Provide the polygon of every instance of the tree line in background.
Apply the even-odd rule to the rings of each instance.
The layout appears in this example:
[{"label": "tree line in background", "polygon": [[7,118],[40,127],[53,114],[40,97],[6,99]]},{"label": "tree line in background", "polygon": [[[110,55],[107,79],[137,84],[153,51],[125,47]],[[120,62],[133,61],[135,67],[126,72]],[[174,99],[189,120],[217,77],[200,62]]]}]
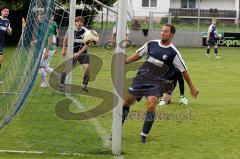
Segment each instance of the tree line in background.
[{"label": "tree line in background", "polygon": [[[11,43],[14,44],[18,43],[19,39],[20,38],[22,29],[18,26],[21,26],[22,24],[22,20],[23,16],[25,19],[27,16],[29,4],[30,4],[31,0],[3,0],[5,1],[0,1],[0,8],[4,7],[5,6],[9,8],[10,9],[10,13],[8,19],[10,20],[12,28],[13,28],[13,33],[11,37],[7,36],[6,39],[7,43]],[[116,1],[117,0],[99,0],[99,1],[108,6],[112,6]],[[96,12],[84,11],[79,11],[79,10],[75,13],[78,15],[83,15],[96,14]],[[77,0],[77,4],[78,4],[82,1],[86,4],[91,5],[93,4],[93,0]],[[69,5],[69,0],[56,0],[59,2],[66,5]],[[92,19],[94,16],[87,16],[92,18],[90,20],[89,19],[85,20],[89,22],[89,26],[91,27],[91,22],[92,24],[93,19]],[[101,10],[103,8],[99,5],[93,5],[99,10]]]}]

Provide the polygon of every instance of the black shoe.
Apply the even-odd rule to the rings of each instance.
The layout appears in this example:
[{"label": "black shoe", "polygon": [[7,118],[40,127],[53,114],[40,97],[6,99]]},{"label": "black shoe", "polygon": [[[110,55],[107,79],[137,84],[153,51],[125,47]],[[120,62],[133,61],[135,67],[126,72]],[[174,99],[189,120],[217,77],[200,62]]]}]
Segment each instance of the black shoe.
[{"label": "black shoe", "polygon": [[82,86],[82,91],[85,92],[89,92],[87,88],[87,86]]},{"label": "black shoe", "polygon": [[58,87],[59,85],[59,91],[62,92],[64,91],[64,85],[63,84],[59,82]]},{"label": "black shoe", "polygon": [[112,141],[112,133],[109,138],[109,141]]},{"label": "black shoe", "polygon": [[144,143],[142,144],[147,143],[147,137],[142,135],[141,136],[141,143]]}]

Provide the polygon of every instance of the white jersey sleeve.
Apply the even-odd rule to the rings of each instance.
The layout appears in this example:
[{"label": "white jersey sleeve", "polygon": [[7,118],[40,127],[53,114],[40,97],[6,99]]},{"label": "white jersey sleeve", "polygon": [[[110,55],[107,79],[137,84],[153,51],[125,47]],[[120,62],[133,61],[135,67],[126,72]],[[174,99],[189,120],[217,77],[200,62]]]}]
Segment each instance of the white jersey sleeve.
[{"label": "white jersey sleeve", "polygon": [[182,72],[186,71],[187,69],[185,62],[182,57],[178,50],[173,46],[172,47],[176,52],[176,54],[173,61],[173,65],[177,68]]},{"label": "white jersey sleeve", "polygon": [[135,52],[138,53],[139,56],[144,57],[146,54],[147,56],[148,48],[148,42],[146,43]]},{"label": "white jersey sleeve", "polygon": [[212,25],[210,25],[208,29],[208,32],[212,32]]}]

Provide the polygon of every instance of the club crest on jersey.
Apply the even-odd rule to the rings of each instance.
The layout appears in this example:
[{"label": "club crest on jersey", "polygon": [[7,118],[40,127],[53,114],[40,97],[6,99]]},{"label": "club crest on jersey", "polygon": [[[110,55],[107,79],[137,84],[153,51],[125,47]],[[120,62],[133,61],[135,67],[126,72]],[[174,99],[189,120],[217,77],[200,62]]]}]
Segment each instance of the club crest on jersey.
[{"label": "club crest on jersey", "polygon": [[165,60],[169,57],[167,55],[163,55],[162,59],[163,57],[163,60]]}]

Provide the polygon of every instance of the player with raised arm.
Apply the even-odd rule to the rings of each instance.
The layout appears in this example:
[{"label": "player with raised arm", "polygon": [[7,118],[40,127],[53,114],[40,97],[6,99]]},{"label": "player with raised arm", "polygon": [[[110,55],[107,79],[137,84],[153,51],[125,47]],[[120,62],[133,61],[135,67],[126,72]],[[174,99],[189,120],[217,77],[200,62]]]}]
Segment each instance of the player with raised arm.
[{"label": "player with raised arm", "polygon": [[[153,40],[146,43],[140,48],[134,54],[127,58],[126,63],[127,64],[137,61],[143,57],[147,57],[144,63],[139,69],[136,76],[133,79],[132,85],[130,87],[124,101],[122,116],[122,122],[123,124],[128,115],[130,107],[136,100],[145,96],[147,100],[147,111],[144,122],[141,134],[141,143],[146,143],[148,135],[152,126],[154,122],[155,114],[155,108],[158,102],[159,98],[162,94],[164,86],[164,84],[160,85],[163,79],[163,75],[170,74],[173,67],[178,68],[181,72],[189,87],[191,95],[196,98],[198,94],[198,91],[193,84],[191,80],[184,61],[181,56],[181,55],[172,43],[172,39],[174,36],[176,31],[174,25],[167,24],[162,27],[161,32],[161,40]],[[164,67],[167,67],[167,72],[163,74]]]},{"label": "player with raised arm", "polygon": [[[83,65],[84,77],[83,75],[82,89],[83,91],[88,92],[87,86],[89,81],[89,74],[90,70],[89,69],[90,65],[90,61],[89,56],[87,51],[88,47],[88,45],[85,45],[83,42],[83,37],[84,33],[88,30],[83,26],[84,24],[84,20],[81,16],[77,16],[75,19],[74,39],[74,42],[73,47],[74,45],[73,54],[73,65],[75,65],[77,61],[82,65]],[[64,70],[61,75],[61,79],[59,83],[60,90],[62,91],[63,89],[64,83],[67,75],[66,70]],[[66,48],[68,41],[68,30],[63,41],[62,55],[65,56],[66,56]]]}]

